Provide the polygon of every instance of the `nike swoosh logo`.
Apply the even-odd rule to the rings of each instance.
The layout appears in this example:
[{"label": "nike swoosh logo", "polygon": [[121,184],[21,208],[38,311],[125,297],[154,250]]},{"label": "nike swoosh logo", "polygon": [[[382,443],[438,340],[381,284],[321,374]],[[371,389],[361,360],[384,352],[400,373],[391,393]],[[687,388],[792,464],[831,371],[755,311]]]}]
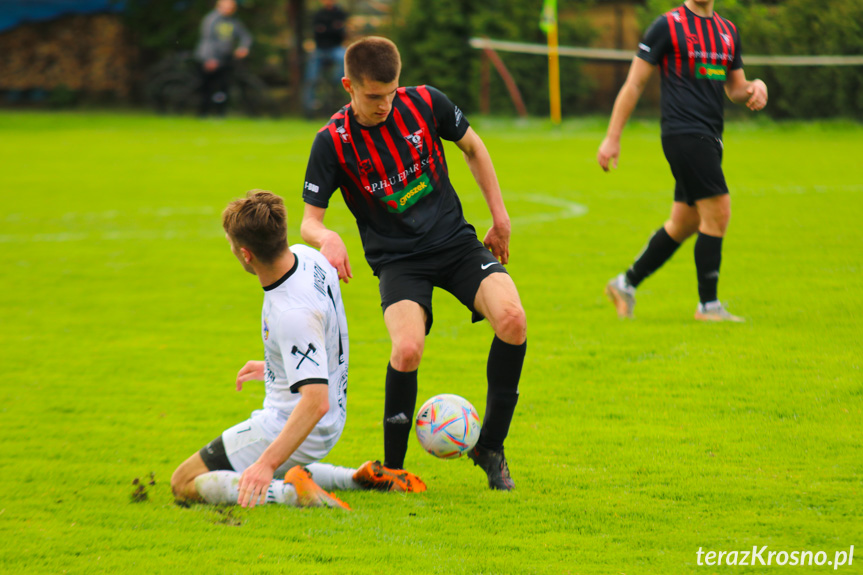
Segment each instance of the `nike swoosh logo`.
[{"label": "nike swoosh logo", "polygon": [[497,264],[499,264],[500,263],[496,261],[494,262],[493,262],[481,265],[481,269],[484,270],[488,269],[491,266]]}]

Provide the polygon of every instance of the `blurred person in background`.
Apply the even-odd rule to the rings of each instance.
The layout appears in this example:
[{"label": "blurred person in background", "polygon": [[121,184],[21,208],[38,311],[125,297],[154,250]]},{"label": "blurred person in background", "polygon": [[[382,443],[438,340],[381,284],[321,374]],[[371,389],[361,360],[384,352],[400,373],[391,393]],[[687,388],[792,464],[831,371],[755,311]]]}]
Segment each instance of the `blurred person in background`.
[{"label": "blurred person in background", "polygon": [[316,86],[320,79],[324,66],[330,65],[331,81],[334,86],[340,86],[344,71],[343,61],[345,52],[343,45],[345,38],[345,24],[348,17],[346,12],[332,0],[321,0],[322,7],[313,14],[312,23],[315,47],[307,64],[304,82],[303,106],[307,116],[313,113],[321,106],[316,97]]},{"label": "blurred person in background", "polygon": [[252,36],[243,24],[233,16],[237,8],[236,0],[218,0],[214,9],[206,15],[201,24],[199,42],[195,51],[196,60],[200,62],[202,82],[199,115],[205,118],[213,107],[217,114],[223,117],[227,107],[234,59],[242,59],[248,56],[252,41]]},{"label": "blurred person in background", "polygon": [[728,313],[717,296],[723,241],[731,215],[731,200],[722,168],[725,98],[756,111],[763,109],[768,101],[767,87],[761,79],[748,80],[744,72],[740,36],[735,25],[714,12],[714,0],[686,0],[682,5],[658,17],[647,31],[632,62],[628,76],[616,99],[606,136],[597,153],[597,161],[604,172],[617,167],[621,146],[621,134],[655,68],[661,70],[661,138],[663,150],[675,180],[674,198],[670,218],[650,238],[629,269],[608,281],[605,292],[621,318],[633,318],[636,288],[663,265],[689,237],[696,235],[694,251],[699,299],[694,318],[700,321],[743,322],[744,318]]}]

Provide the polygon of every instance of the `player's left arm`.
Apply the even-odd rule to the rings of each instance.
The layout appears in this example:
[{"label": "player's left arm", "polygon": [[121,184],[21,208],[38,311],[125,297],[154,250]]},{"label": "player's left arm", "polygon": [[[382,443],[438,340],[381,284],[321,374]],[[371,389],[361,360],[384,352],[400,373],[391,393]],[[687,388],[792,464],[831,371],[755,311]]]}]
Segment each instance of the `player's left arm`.
[{"label": "player's left arm", "polygon": [[328,367],[324,335],[325,331],[321,314],[306,308],[291,308],[274,317],[270,323],[270,340],[278,345],[283,358],[300,358],[295,364],[292,360],[284,366],[291,393],[300,393],[300,398],[276,439],[268,446],[255,463],[243,472],[240,479],[238,503],[246,508],[264,502],[275,470],[290,458],[329,409],[328,388]]},{"label": "player's left arm", "polygon": [[455,142],[462,152],[471,172],[479,187],[491,212],[493,223],[483,240],[484,244],[502,264],[508,263],[509,255],[509,243],[511,232],[511,223],[505,206],[497,177],[489,152],[482,140],[470,126],[462,138]]},{"label": "player's left arm", "polygon": [[738,68],[730,71],[725,84],[725,91],[729,99],[733,102],[739,104],[745,104],[750,110],[757,111],[762,109],[766,106],[768,98],[768,93],[766,85],[762,80],[756,79],[749,81],[746,78],[743,68]]},{"label": "player's left arm", "polygon": [[256,462],[246,469],[241,476],[238,487],[239,491],[239,504],[245,507],[253,507],[258,503],[265,504],[267,492],[272,481],[275,470],[287,460],[305,440],[319,421],[329,411],[328,387],[326,383],[310,383],[299,388],[301,399],[291,413],[284,427],[276,438],[261,455]]}]

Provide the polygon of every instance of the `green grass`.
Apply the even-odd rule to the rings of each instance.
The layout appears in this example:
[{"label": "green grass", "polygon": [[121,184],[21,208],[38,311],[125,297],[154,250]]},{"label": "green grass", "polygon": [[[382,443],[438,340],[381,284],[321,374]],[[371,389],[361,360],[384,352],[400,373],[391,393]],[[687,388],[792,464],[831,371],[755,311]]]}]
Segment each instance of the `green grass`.
[{"label": "green grass", "polygon": [[[842,123],[808,124],[735,123],[727,126],[725,166],[735,209],[725,246],[720,298],[749,321],[741,325],[699,325],[691,319],[697,299],[691,242],[640,289],[636,321],[620,322],[601,293],[606,280],[626,267],[669,212],[672,182],[653,122],[634,123],[625,132],[620,170],[604,175],[594,162],[605,119],[570,120],[563,127],[477,119],[474,124],[491,150],[514,224],[511,270],[528,314],[529,349],[507,450],[517,492],[491,492],[469,460],[441,461],[424,454],[412,439],[406,465],[426,479],[430,490],[420,495],[342,492],[353,513],[268,507],[222,510],[174,506],[168,483],[173,469],[199,447],[261,405],[262,385],[234,392],[233,377],[246,360],[260,357],[260,287],[233,260],[219,226],[222,206],[249,188],[271,189],[287,198],[290,241],[298,241],[302,181],[315,123],[231,120],[220,123],[133,115],[10,113],[0,115],[0,361],[5,375],[0,394],[0,572],[7,573],[668,573],[774,573],[773,567],[698,567],[696,550],[823,550],[829,554],[857,545],[856,563],[839,571],[860,574],[863,561],[863,372],[863,225],[863,126]],[[351,336],[349,415],[344,437],[327,460],[351,466],[382,455],[383,374],[389,353],[375,279],[365,263],[353,221],[339,198],[326,215],[348,244],[356,278],[343,289]],[[435,299],[435,323],[421,368],[419,401],[439,392],[459,392],[484,411],[485,360],[492,333],[486,325],[473,325],[454,299],[442,291]],[[489,214],[456,148],[447,146],[453,177],[469,218],[484,232]],[[132,480],[156,474],[146,502],[131,503]],[[826,566],[780,569],[799,574],[833,570]]]}]

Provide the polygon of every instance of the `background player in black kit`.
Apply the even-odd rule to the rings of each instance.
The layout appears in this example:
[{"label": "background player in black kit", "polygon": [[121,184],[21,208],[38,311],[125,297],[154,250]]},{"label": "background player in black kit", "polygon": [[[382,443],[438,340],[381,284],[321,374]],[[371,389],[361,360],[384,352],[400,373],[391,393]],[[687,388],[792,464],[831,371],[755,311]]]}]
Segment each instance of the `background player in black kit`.
[{"label": "background player in black kit", "polygon": [[617,168],[621,133],[656,65],[661,69],[662,146],[676,182],[674,201],[670,218],[650,239],[646,247],[630,268],[606,284],[606,293],[621,317],[632,317],[635,288],[672,256],[681,243],[696,232],[695,257],[700,302],[695,313],[695,319],[711,321],[744,321],[725,310],[717,297],[722,242],[730,217],[730,198],[721,166],[724,104],[723,90],[734,103],[744,103],[753,111],[761,110],[767,103],[767,88],[762,80],[747,81],[742,66],[740,39],[735,25],[713,12],[714,0],[687,0],[683,5],[657,18],[645,34],[625,82],[615,102],[607,134],[599,148],[597,159],[603,170],[608,171],[610,163]]},{"label": "background player in black kit", "polygon": [[[426,336],[432,325],[432,291],[435,286],[449,291],[474,313],[474,322],[487,317],[495,333],[487,364],[488,390],[486,410],[480,440],[468,456],[486,471],[490,488],[508,490],[514,488],[503,449],[518,398],[518,386],[526,349],[526,318],[516,287],[503,266],[509,259],[510,222],[489,153],[460,110],[444,94],[429,86],[398,88],[401,63],[397,47],[387,39],[369,36],[350,45],[345,56],[346,77],[342,82],[352,99],[316,135],[310,156],[303,195],[306,205],[301,230],[302,239],[321,250],[346,283],[352,274],[346,247],[339,235],[322,224],[329,199],[338,187],[357,222],[366,258],[379,280],[384,320],[393,345],[387,370],[384,421],[385,467],[402,469],[416,404],[418,371]],[[481,243],[474,228],[465,221],[461,205],[450,182],[441,138],[457,143],[491,211],[493,224]]]}]

